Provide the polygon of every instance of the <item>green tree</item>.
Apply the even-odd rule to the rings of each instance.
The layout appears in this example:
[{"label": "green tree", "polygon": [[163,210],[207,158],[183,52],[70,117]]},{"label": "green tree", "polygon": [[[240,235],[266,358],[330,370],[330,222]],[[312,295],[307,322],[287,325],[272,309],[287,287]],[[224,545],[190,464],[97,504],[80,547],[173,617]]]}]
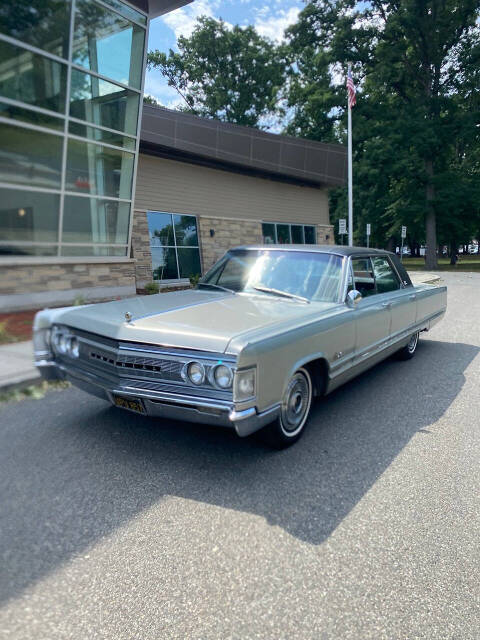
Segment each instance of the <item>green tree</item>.
[{"label": "green tree", "polygon": [[[471,106],[478,103],[478,57],[479,27],[476,23],[480,8],[478,0],[402,0],[398,2],[339,0],[332,2],[310,1],[289,33],[294,60],[289,101],[294,115],[288,131],[313,138],[345,140],[345,88],[334,79],[352,61],[360,96],[354,112],[354,138],[355,214],[358,223],[372,222],[378,232],[394,242],[401,224],[406,224],[417,239],[427,243],[426,265],[431,268],[436,267],[437,224],[442,235],[449,234],[447,221],[464,219],[466,214],[464,203],[472,203],[477,166],[472,159],[478,147],[478,108],[472,114]],[[334,193],[333,206],[344,206],[345,199]]]},{"label": "green tree", "polygon": [[285,79],[287,63],[285,47],[260,36],[253,27],[227,26],[225,22],[202,16],[198,22],[191,36],[178,38],[178,53],[171,50],[166,54],[157,50],[148,53],[148,68],[159,70],[167,79],[170,86],[174,87],[185,103],[184,109],[197,115],[248,126],[259,126],[261,118],[275,111]]}]

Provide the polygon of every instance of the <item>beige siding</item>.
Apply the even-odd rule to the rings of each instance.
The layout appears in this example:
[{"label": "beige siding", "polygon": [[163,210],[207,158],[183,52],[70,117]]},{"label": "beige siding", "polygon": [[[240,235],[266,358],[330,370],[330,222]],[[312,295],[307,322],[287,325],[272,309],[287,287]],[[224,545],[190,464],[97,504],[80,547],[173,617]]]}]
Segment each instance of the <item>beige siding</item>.
[{"label": "beige siding", "polygon": [[223,171],[140,154],[138,167],[135,206],[135,210],[157,210],[192,214],[209,217],[288,222],[312,223],[319,225],[329,225],[328,198],[326,190],[300,186]]}]

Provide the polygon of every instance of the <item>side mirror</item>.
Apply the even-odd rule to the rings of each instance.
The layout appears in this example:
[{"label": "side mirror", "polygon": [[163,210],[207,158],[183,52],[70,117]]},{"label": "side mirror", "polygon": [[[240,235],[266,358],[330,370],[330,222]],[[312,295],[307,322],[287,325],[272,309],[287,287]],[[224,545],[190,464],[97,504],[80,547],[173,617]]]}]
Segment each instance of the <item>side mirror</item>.
[{"label": "side mirror", "polygon": [[357,290],[353,289],[348,292],[346,300],[347,305],[351,308],[355,308],[362,299],[362,297],[361,293]]}]

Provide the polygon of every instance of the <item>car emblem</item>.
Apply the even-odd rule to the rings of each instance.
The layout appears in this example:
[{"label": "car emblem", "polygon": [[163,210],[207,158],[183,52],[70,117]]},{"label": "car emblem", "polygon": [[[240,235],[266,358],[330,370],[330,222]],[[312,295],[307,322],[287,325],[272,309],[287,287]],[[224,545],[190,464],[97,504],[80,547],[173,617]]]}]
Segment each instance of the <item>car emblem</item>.
[{"label": "car emblem", "polygon": [[126,311],[125,314],[125,318],[126,322],[131,322],[132,318],[132,314],[128,311]]}]

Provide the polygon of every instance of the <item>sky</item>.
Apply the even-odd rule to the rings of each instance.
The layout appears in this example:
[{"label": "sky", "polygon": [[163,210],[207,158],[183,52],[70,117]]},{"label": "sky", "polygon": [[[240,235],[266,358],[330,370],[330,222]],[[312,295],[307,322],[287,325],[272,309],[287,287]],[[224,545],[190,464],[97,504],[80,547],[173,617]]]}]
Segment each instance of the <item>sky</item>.
[{"label": "sky", "polygon": [[[260,34],[275,40],[281,40],[285,29],[296,20],[299,12],[304,6],[302,0],[195,0],[193,3],[152,21],[150,26],[149,43],[149,50],[156,49],[166,52],[170,49],[176,49],[177,38],[181,35],[187,36],[191,34],[197,18],[203,15],[223,20],[230,24],[253,25]],[[181,102],[175,90],[169,86],[159,71],[147,71],[145,86],[145,93],[154,97],[163,105],[172,108],[178,106]]]}]

